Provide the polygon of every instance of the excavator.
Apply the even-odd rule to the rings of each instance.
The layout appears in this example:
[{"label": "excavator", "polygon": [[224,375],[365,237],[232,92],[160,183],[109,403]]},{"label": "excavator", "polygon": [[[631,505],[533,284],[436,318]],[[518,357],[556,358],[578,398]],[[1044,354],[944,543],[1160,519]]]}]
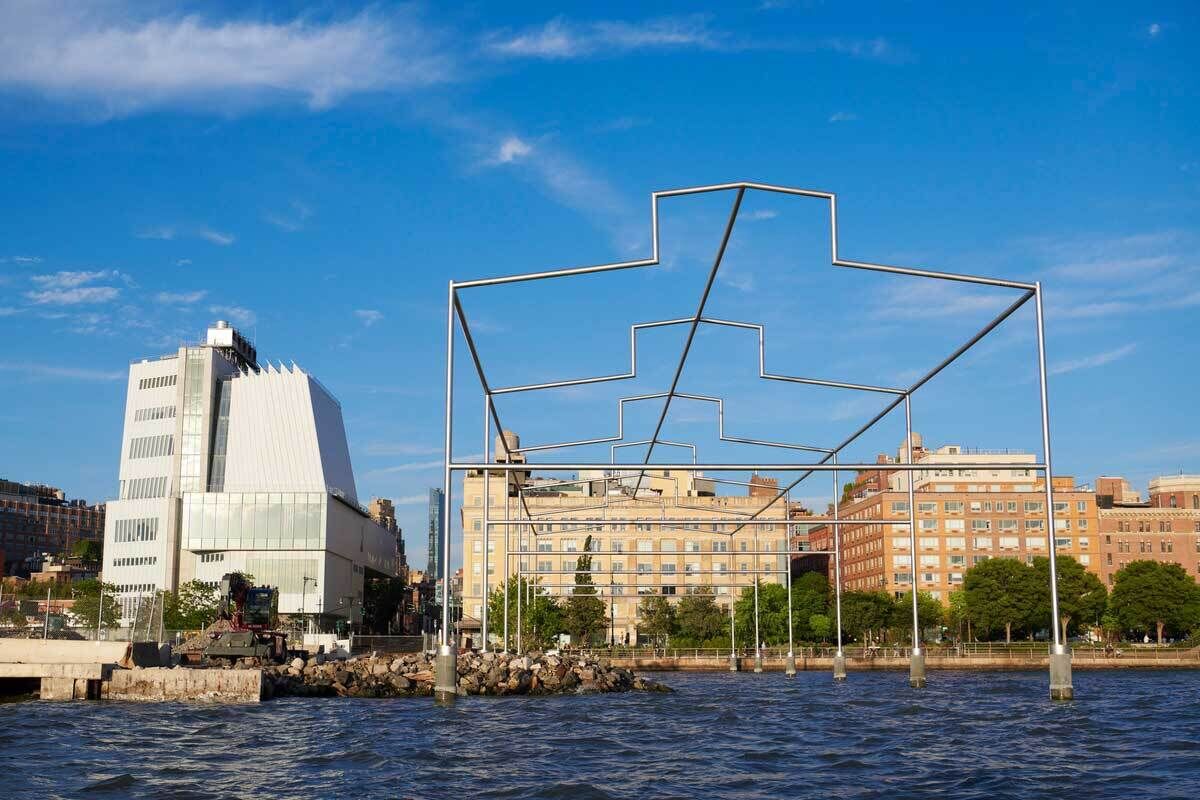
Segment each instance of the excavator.
[{"label": "excavator", "polygon": [[228,629],[211,632],[212,641],[203,650],[205,661],[230,660],[253,657],[282,663],[287,655],[286,634],[271,629],[273,612],[278,593],[275,588],[253,586],[241,573],[230,573],[223,576],[220,586],[220,602],[219,619],[227,622]]}]

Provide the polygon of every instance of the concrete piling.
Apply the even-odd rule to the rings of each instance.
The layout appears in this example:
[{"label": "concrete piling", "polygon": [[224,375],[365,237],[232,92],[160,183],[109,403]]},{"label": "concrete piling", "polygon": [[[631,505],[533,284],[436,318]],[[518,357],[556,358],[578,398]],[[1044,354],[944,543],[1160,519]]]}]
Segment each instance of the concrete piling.
[{"label": "concrete piling", "polygon": [[1073,692],[1071,656],[1069,651],[1064,648],[1064,652],[1058,653],[1051,653],[1049,660],[1050,692],[1052,700],[1073,700]]},{"label": "concrete piling", "polygon": [[446,644],[439,647],[435,660],[435,677],[434,694],[435,702],[442,705],[449,705],[455,702],[457,695],[457,654],[455,644]]}]

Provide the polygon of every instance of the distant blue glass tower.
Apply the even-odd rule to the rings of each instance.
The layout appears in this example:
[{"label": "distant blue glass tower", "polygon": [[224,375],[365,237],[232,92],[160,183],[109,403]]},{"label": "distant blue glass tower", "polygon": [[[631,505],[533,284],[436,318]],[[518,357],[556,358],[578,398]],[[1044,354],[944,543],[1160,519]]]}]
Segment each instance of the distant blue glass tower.
[{"label": "distant blue glass tower", "polygon": [[441,532],[445,510],[445,501],[443,489],[432,487],[429,491],[428,508],[428,565],[426,574],[436,580],[441,574],[443,547]]}]

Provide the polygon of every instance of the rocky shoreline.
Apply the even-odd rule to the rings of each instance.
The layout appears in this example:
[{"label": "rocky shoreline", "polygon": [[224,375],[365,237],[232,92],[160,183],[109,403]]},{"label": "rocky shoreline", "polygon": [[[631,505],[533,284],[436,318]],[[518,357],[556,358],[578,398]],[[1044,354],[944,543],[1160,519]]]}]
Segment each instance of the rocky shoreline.
[{"label": "rocky shoreline", "polygon": [[[492,652],[485,653],[469,652],[458,655],[458,695],[548,695],[626,692],[671,692],[669,687],[641,676],[626,668],[613,666],[605,659],[590,659],[565,655],[534,653],[523,656]],[[263,698],[289,696],[404,697],[433,695],[435,677],[433,654],[421,653],[390,656],[357,657],[345,660],[332,660],[318,654],[282,665],[260,665],[248,659],[237,662],[235,668],[261,668],[263,672]]]}]

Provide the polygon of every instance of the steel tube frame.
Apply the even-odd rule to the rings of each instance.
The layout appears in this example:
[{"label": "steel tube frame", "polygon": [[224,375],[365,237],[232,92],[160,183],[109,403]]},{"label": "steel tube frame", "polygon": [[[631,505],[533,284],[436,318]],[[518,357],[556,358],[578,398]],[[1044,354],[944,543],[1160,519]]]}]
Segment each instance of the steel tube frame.
[{"label": "steel tube frame", "polygon": [[[841,613],[840,528],[843,523],[840,519],[840,488],[837,484],[840,470],[862,470],[875,468],[870,464],[838,463],[838,454],[903,402],[905,407],[908,454],[904,463],[890,466],[908,474],[910,545],[914,561],[911,565],[914,608],[914,652],[920,649],[917,597],[914,490],[913,472],[922,467],[912,462],[911,439],[911,395],[948,366],[1033,297],[1036,309],[1044,461],[1025,467],[1043,473],[1047,507],[1048,549],[1050,556],[1053,654],[1064,654],[1065,647],[1058,614],[1055,536],[1047,382],[1041,285],[981,276],[904,267],[840,258],[836,195],[828,192],[749,182],[736,182],[653,192],[651,196],[652,253],[650,258],[449,283],[447,335],[446,411],[444,480],[447,507],[452,506],[450,481],[455,471],[483,469],[487,488],[488,470],[495,469],[505,473],[538,469],[543,471],[625,469],[638,470],[640,486],[659,440],[672,399],[687,396],[677,391],[683,368],[699,324],[709,324],[754,330],[758,332],[760,377],[766,379],[896,395],[895,399],[842,443],[831,449],[725,436],[723,430],[723,402],[717,399],[722,440],[759,446],[774,446],[824,453],[823,459],[813,464],[653,464],[655,468],[667,470],[725,472],[753,471],[764,472],[803,472],[768,503],[745,519],[730,523],[736,526],[730,537],[747,525],[776,524],[774,520],[758,523],[758,517],[816,471],[831,471],[834,481],[834,519],[830,521],[812,520],[814,524],[829,523],[834,530],[835,547],[833,552],[837,601],[838,655],[843,655]],[[830,211],[832,266],[1022,290],[1023,295],[975,335],[907,389],[899,389],[768,373],[765,369],[765,328],[759,325],[703,317],[704,308],[725,252],[744,194],[747,189],[828,200]],[[631,327],[631,368],[629,373],[494,389],[489,388],[458,294],[459,289],[501,285],[518,282],[573,276],[659,265],[660,255],[659,230],[659,205],[660,199],[736,189],[736,198],[696,314],[689,318],[637,324]],[[494,394],[557,388],[636,377],[636,340],[639,329],[687,323],[689,333],[670,388],[663,396],[665,401],[642,465],[571,463],[547,464],[491,464],[490,449],[485,448],[484,464],[454,462],[452,454],[454,319],[456,313],[486,398],[487,409],[499,432],[504,430],[492,400]],[[442,644],[449,643],[450,515],[446,513],[442,531],[444,555],[443,574],[444,596]],[[620,440],[623,436],[623,405],[624,398],[618,408],[619,436],[521,448],[516,452],[530,452]],[[1002,469],[1012,467],[1007,464],[941,464],[943,469]],[[525,523],[511,518],[506,490],[505,537],[506,572],[509,558],[509,525]],[[494,524],[485,508],[483,583],[487,583],[486,569],[490,562],[486,546],[487,530]],[[736,645],[731,602],[731,648]],[[505,645],[507,649],[507,591],[505,597]],[[526,515],[530,516],[523,491],[519,496]],[[512,452],[504,441],[505,452],[511,458]],[[623,524],[633,524],[645,520],[632,520]],[[523,576],[518,570],[518,587]],[[518,650],[521,630],[518,622]],[[712,522],[708,518],[694,522]]]},{"label": "steel tube frame", "polygon": [[[921,654],[918,594],[917,563],[918,555],[916,543],[916,525],[914,489],[914,477],[911,472],[906,475],[909,519],[910,570],[911,578],[913,635],[912,654],[917,657]],[[907,394],[904,399],[906,432],[905,449],[905,461],[909,463],[913,461],[912,455],[913,443],[912,438],[911,397]]]}]

